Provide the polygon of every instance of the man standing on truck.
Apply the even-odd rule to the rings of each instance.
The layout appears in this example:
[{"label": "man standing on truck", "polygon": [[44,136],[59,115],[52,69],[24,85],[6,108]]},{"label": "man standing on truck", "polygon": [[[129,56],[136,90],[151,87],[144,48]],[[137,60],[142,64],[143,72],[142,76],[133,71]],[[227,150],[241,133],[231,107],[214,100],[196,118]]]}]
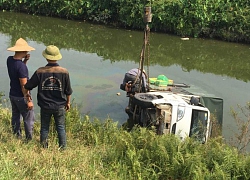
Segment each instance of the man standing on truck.
[{"label": "man standing on truck", "polygon": [[[136,108],[133,102],[133,96],[137,93],[143,92],[144,93],[148,91],[147,82],[147,75],[144,69],[142,72],[139,68],[134,68],[126,72],[124,77],[123,82],[120,86],[120,89],[126,91],[127,93],[127,97],[129,97],[129,101],[128,105],[125,109],[125,111],[128,115],[129,117],[128,122],[128,126],[130,129],[132,128],[134,124],[138,124],[141,122],[134,122],[133,119],[133,115],[135,110],[136,112]],[[142,75],[140,80],[140,77],[141,73]]]}]

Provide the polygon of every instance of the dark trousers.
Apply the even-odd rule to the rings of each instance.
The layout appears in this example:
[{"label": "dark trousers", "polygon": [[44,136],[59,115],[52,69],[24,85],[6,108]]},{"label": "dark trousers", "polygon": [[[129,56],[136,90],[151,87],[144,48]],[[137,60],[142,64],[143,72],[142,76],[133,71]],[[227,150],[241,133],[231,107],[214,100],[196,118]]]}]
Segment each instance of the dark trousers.
[{"label": "dark trousers", "polygon": [[12,108],[12,121],[11,121],[13,133],[19,137],[23,136],[22,135],[21,130],[21,125],[20,127],[21,121],[21,116],[23,117],[24,127],[26,138],[28,140],[32,140],[34,122],[35,120],[34,110],[29,110],[27,109],[27,105],[23,97],[19,97],[9,96]]},{"label": "dark trousers", "polygon": [[59,143],[59,147],[61,148],[65,148],[66,146],[66,139],[65,120],[65,110],[66,109],[62,108],[55,110],[49,109],[45,109],[41,108],[40,113],[41,117],[41,121],[40,138],[40,142],[46,149],[48,146],[48,136],[50,125],[50,123],[52,116],[54,117],[56,129],[58,135]]}]

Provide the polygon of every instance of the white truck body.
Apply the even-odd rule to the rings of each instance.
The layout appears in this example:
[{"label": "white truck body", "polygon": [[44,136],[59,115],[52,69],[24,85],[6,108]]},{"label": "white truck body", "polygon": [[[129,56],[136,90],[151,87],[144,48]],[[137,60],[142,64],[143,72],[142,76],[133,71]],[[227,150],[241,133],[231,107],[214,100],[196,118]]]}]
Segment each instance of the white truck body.
[{"label": "white truck body", "polygon": [[[199,103],[193,104],[191,99],[194,98],[199,102],[199,96],[190,95],[178,94],[168,91],[154,91],[156,92],[139,93],[135,94],[133,103],[138,106],[137,111],[131,110],[138,113],[138,120],[142,126],[155,126],[157,130],[157,134],[162,134],[171,133],[175,134],[181,138],[181,139],[185,139],[187,137],[194,137],[198,140],[205,144],[210,135],[211,128],[210,115],[210,110]],[[150,107],[150,103],[152,104]]]}]

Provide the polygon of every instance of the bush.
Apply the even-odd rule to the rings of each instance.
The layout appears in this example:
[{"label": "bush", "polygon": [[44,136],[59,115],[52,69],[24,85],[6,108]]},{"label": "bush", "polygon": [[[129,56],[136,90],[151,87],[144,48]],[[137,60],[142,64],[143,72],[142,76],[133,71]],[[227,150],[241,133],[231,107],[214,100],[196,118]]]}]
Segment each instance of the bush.
[{"label": "bush", "polygon": [[249,35],[250,24],[248,23],[250,19],[249,2],[246,0],[241,0],[237,1],[233,0],[227,0],[223,1],[217,0],[208,1],[202,0],[158,0],[148,1],[132,0],[128,1],[120,0],[67,0],[63,1],[59,0],[19,0],[19,4],[13,1],[2,0],[0,3],[0,9],[4,10],[22,12],[33,14],[60,17],[70,19],[85,20],[93,22],[116,25],[116,26],[134,29],[143,29],[145,25],[143,21],[144,11],[145,6],[152,6],[153,19],[151,25],[154,31],[171,33],[182,36],[215,38],[228,41],[249,43],[250,39]]}]

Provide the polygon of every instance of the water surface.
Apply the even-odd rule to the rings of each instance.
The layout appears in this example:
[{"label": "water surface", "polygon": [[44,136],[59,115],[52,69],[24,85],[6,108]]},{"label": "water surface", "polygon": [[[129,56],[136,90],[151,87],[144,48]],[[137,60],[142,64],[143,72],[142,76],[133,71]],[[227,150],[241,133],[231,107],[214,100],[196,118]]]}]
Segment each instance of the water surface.
[{"label": "water surface", "polygon": [[[4,91],[8,99],[9,81],[7,74],[6,63],[7,56],[14,54],[5,50],[9,47],[12,46],[19,37],[25,38],[31,46],[37,49],[31,52],[31,58],[28,64],[30,75],[39,67],[47,64],[41,53],[47,45],[54,44],[60,48],[63,58],[58,64],[69,69],[73,91],[72,99],[79,105],[82,114],[86,114],[103,120],[109,117],[121,124],[126,121],[127,116],[124,110],[128,100],[125,96],[125,92],[120,90],[119,86],[123,79],[124,73],[130,69],[139,66],[140,54],[143,41],[143,32],[118,29],[100,25],[95,25],[84,22],[70,21],[56,18],[36,16],[16,13],[0,12],[0,57],[2,61],[0,65],[1,84],[0,91]],[[230,113],[230,108],[236,108],[237,104],[244,106],[249,99],[250,79],[250,50],[248,45],[211,40],[197,39],[191,39],[188,41],[182,41],[180,37],[157,33],[150,33],[150,54],[149,77],[156,77],[162,73],[175,82],[182,82],[191,85],[193,91],[203,94],[224,98],[224,117],[223,132],[224,136],[228,138],[237,127]],[[35,106],[36,113],[39,113],[39,108]],[[36,88],[32,93],[35,98]],[[121,95],[117,96],[118,91]]]}]

